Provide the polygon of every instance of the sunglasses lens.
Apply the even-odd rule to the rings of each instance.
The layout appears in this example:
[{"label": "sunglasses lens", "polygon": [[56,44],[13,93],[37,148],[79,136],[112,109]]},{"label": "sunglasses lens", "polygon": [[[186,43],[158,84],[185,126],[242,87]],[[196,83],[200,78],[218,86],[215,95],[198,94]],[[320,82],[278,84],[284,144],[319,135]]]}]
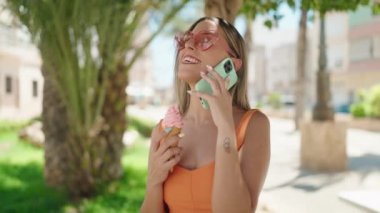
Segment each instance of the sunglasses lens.
[{"label": "sunglasses lens", "polygon": [[194,39],[194,44],[198,49],[203,50],[203,51],[208,49],[214,44],[217,37],[213,34],[209,33],[201,33],[197,35],[196,35]]},{"label": "sunglasses lens", "polygon": [[187,33],[178,33],[175,37],[175,41],[177,50],[180,50],[184,48],[186,42],[193,38],[194,46],[198,49],[204,51],[208,49],[215,43],[217,38],[218,38],[217,35],[216,35],[212,33],[201,33],[195,34],[195,35],[190,32],[185,32]]}]

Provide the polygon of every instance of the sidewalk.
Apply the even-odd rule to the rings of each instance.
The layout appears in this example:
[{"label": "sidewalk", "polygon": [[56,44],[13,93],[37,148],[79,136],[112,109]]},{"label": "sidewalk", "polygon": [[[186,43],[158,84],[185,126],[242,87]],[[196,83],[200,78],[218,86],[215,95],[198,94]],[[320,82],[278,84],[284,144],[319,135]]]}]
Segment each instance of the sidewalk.
[{"label": "sidewalk", "polygon": [[[367,212],[372,212],[339,198],[339,194],[346,191],[351,191],[373,189],[380,190],[380,133],[371,132],[355,129],[349,129],[347,137],[348,171],[337,173],[315,173],[306,171],[299,169],[300,137],[299,132],[293,132],[294,127],[292,120],[271,118],[271,162],[267,178],[260,199],[260,205],[269,209],[265,212],[292,212],[290,213],[305,212],[309,213],[316,212],[342,212],[346,213]],[[378,202],[380,202],[380,197],[378,197]]]}]

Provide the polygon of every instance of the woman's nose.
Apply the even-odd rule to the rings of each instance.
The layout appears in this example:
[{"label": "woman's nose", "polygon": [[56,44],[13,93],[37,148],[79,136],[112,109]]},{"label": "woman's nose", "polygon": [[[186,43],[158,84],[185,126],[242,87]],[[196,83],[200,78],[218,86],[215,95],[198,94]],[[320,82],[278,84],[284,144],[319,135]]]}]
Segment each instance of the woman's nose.
[{"label": "woman's nose", "polygon": [[185,48],[189,48],[193,50],[194,50],[194,45],[195,47],[194,43],[194,39],[192,38],[189,39],[189,40],[185,42]]}]

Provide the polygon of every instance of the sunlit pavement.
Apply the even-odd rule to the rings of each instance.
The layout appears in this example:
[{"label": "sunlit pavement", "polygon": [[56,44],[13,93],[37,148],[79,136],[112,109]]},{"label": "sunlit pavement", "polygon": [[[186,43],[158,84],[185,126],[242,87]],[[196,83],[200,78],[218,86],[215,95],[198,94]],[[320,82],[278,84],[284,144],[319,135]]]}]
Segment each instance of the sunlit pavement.
[{"label": "sunlit pavement", "polygon": [[[369,211],[339,198],[340,194],[348,191],[369,190],[380,190],[380,133],[366,131],[355,129],[349,129],[347,137],[348,168],[346,172],[333,173],[314,173],[299,169],[300,137],[300,132],[294,132],[294,125],[292,120],[270,118],[271,124],[271,161],[268,174],[260,199],[260,203],[258,212],[303,212],[307,213],[318,212],[342,212],[346,213],[365,212]],[[167,107],[148,107],[143,109],[133,106],[128,108],[128,112],[140,117],[150,118],[155,121],[159,121],[163,116]]]},{"label": "sunlit pavement", "polygon": [[294,126],[293,121],[282,119],[271,118],[271,147],[272,151],[270,168],[261,198],[261,203],[266,206],[272,212],[362,212],[368,212],[368,211],[345,201],[339,198],[339,194],[347,191],[368,190],[380,190],[380,133],[377,133],[354,129],[349,129],[347,138],[348,167],[347,171],[338,173],[314,173],[299,169],[300,147],[300,132],[293,132]]}]

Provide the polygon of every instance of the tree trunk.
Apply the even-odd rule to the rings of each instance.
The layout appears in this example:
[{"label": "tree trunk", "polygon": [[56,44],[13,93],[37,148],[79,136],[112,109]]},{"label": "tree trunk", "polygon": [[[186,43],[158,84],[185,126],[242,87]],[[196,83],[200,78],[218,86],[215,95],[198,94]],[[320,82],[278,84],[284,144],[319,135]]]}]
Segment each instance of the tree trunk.
[{"label": "tree trunk", "polygon": [[244,1],[240,0],[206,0],[205,3],[205,7],[204,11],[206,16],[213,16],[220,17],[224,19],[233,24],[236,17]]},{"label": "tree trunk", "polygon": [[307,41],[307,17],[308,9],[301,9],[301,16],[299,24],[298,40],[297,51],[297,76],[295,92],[295,114],[294,119],[296,131],[299,129],[299,120],[303,119],[305,99],[305,76],[306,70],[305,63],[306,65]]},{"label": "tree trunk", "polygon": [[[126,129],[126,109],[127,99],[125,90],[128,81],[125,75],[125,65],[119,65],[116,71],[109,76],[106,89],[105,101],[102,110],[102,117],[98,120],[97,124],[89,135],[79,136],[73,135],[74,140],[67,142],[72,144],[69,154],[71,154],[70,163],[73,169],[67,175],[66,179],[69,180],[68,187],[73,198],[93,196],[95,188],[98,183],[115,180],[121,177],[123,173],[121,161],[124,147],[122,141],[124,132]],[[78,155],[78,149],[80,154]]]},{"label": "tree trunk", "polygon": [[[108,181],[120,178],[123,172],[121,161],[123,150],[122,138],[126,127],[126,105],[127,103],[125,89],[127,85],[127,78],[125,75],[125,65],[118,66],[116,71],[107,80],[106,97],[102,111],[102,117],[93,131],[84,135],[77,135],[69,130],[69,123],[64,102],[55,82],[51,78],[48,68],[43,63],[42,72],[45,80],[44,85],[43,108],[43,129],[45,136],[45,178],[47,183],[52,186],[59,187],[66,186],[72,198],[75,200],[81,197],[88,197],[94,194],[96,184],[102,181]],[[48,56],[43,59],[48,61]]]},{"label": "tree trunk", "polygon": [[246,46],[247,53],[249,53],[251,52],[251,48],[253,48],[253,41],[252,29],[253,21],[251,15],[247,15],[246,18],[246,30],[244,35],[244,39]]},{"label": "tree trunk", "polygon": [[317,74],[317,101],[316,105],[313,110],[313,120],[320,121],[334,120],[334,111],[331,106],[330,99],[331,99],[330,86],[329,74],[326,69],[327,69],[327,63],[325,35],[325,14],[320,12],[320,43],[319,64],[319,68]]},{"label": "tree trunk", "polygon": [[96,169],[100,174],[101,179],[106,181],[115,180],[121,177],[123,172],[121,161],[124,146],[122,141],[124,133],[127,127],[126,110],[127,102],[126,88],[129,80],[125,74],[125,66],[122,62],[117,68],[116,72],[113,73],[108,80],[106,91],[106,98],[102,112],[102,116],[104,119],[104,127],[96,137],[96,142],[101,148],[94,156],[98,158],[93,160],[100,163],[95,163]]},{"label": "tree trunk", "polygon": [[62,186],[64,183],[68,160],[67,156],[68,148],[66,143],[68,136],[68,123],[66,115],[66,108],[60,94],[57,89],[44,62],[41,69],[44,78],[43,97],[43,109],[42,114],[43,130],[45,137],[45,141],[44,145],[45,153],[44,151],[45,161],[44,174],[46,182],[51,186]]}]

